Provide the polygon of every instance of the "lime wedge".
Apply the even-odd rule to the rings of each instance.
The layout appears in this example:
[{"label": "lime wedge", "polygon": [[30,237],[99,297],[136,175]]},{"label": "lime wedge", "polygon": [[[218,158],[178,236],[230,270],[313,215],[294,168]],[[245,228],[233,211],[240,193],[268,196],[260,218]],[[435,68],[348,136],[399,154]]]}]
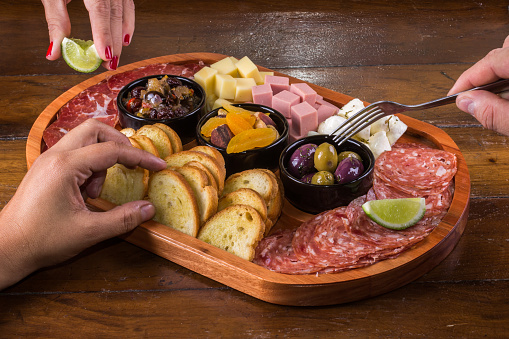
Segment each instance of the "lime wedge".
[{"label": "lime wedge", "polygon": [[417,223],[423,217],[426,210],[424,198],[403,198],[401,199],[388,199],[368,201],[362,205],[364,212],[374,221],[378,224],[384,227],[396,230],[400,230],[405,229]]},{"label": "lime wedge", "polygon": [[95,71],[101,64],[103,60],[98,55],[92,40],[87,41],[71,38],[64,38],[62,42],[62,56],[66,63],[72,68],[77,71],[87,73]]}]

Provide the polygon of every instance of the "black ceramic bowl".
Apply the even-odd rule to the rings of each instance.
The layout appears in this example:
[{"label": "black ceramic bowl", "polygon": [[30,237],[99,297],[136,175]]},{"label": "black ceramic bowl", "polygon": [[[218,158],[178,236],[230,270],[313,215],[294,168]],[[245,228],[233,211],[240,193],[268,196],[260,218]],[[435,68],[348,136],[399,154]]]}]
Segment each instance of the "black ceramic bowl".
[{"label": "black ceramic bowl", "polygon": [[219,108],[213,110],[201,118],[196,128],[196,138],[199,144],[209,146],[218,150],[224,157],[226,166],[227,176],[244,170],[256,168],[261,168],[273,170],[277,170],[278,166],[278,161],[282,151],[288,144],[289,125],[285,117],[279,112],[267,106],[256,104],[245,103],[233,105],[255,112],[269,113],[269,116],[275,123],[280,136],[275,142],[268,146],[262,148],[258,148],[241,152],[228,154],[225,148],[219,147],[212,144],[202,136],[200,132],[203,125],[207,120],[218,115]]},{"label": "black ceramic bowl", "polygon": [[354,199],[366,193],[372,185],[373,171],[375,159],[370,149],[365,145],[355,140],[349,139],[338,148],[336,152],[349,151],[353,151],[360,155],[365,169],[363,174],[355,180],[346,184],[318,185],[303,182],[289,173],[287,169],[291,156],[297,148],[305,144],[312,143],[318,145],[325,142],[335,145],[329,135],[315,135],[300,139],[293,143],[283,150],[279,161],[280,177],[283,184],[286,199],[297,208],[308,213],[317,214],[341,206],[345,206]]},{"label": "black ceramic bowl", "polygon": [[194,81],[188,78],[172,75],[166,76],[178,79],[186,86],[194,90],[195,94],[201,98],[201,99],[196,109],[184,116],[170,119],[154,119],[139,117],[128,112],[123,103],[123,99],[126,98],[130,91],[137,86],[145,86],[149,78],[161,78],[166,75],[159,75],[147,76],[136,80],[123,87],[120,91],[117,97],[117,104],[119,112],[119,121],[122,128],[132,128],[136,130],[140,128],[144,125],[148,125],[158,123],[162,123],[169,126],[178,134],[181,139],[183,144],[189,143],[195,139],[195,132],[196,126],[199,120],[205,113],[205,106],[206,96],[202,87]]}]

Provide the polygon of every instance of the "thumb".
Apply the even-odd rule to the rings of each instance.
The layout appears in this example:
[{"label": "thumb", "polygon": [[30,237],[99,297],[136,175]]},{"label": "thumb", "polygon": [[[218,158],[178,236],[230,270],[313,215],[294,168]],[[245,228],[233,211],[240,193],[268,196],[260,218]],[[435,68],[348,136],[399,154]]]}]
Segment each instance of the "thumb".
[{"label": "thumb", "polygon": [[456,102],[459,109],[472,115],[485,127],[509,136],[509,101],[493,93],[485,91],[471,91],[460,95],[457,97]]},{"label": "thumb", "polygon": [[142,223],[142,222],[150,220],[155,214],[155,208],[153,204],[148,201],[141,200],[126,203],[116,207],[106,212],[93,212],[89,220],[89,224],[94,225],[95,234],[92,242],[98,242],[117,236],[124,234],[132,230]]}]

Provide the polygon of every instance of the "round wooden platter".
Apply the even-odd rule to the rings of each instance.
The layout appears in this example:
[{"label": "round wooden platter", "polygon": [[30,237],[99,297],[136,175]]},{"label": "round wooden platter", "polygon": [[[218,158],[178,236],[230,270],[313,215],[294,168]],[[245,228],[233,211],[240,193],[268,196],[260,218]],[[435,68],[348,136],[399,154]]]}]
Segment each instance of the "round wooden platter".
[{"label": "round wooden platter", "polygon": [[[400,114],[400,119],[408,125],[408,129],[401,141],[423,142],[456,154],[458,161],[458,171],[455,178],[455,191],[451,206],[446,216],[428,237],[396,258],[383,261],[370,266],[334,274],[310,275],[288,275],[273,272],[192,237],[153,221],[146,222],[122,238],[127,241],[187,268],[247,294],[270,303],[286,305],[309,306],[339,304],[369,298],[396,289],[418,278],[429,271],[439,263],[450,253],[461,237],[467,221],[470,191],[470,178],[465,160],[454,141],[442,130],[434,126]],[[34,124],[28,136],[26,152],[28,168],[45,147],[42,136],[44,130],[56,117],[58,110],[69,100],[85,89],[101,81],[114,74],[123,72],[154,63],[172,63],[181,64],[201,61],[210,64],[223,59],[225,55],[209,53],[191,53],[164,56],[145,60],[121,67],[115,71],[99,74],[73,87],[54,100],[40,115]],[[302,212],[285,201],[282,215],[272,230],[298,227],[302,221],[309,219],[312,215]],[[341,106],[354,98],[319,86],[308,84],[331,103]],[[88,203],[91,208],[105,211],[115,206],[109,202],[101,199],[89,199]],[[295,78],[289,77],[291,83],[303,82]],[[260,70],[270,71],[272,70],[259,66]],[[276,71],[276,75],[287,76]]]}]

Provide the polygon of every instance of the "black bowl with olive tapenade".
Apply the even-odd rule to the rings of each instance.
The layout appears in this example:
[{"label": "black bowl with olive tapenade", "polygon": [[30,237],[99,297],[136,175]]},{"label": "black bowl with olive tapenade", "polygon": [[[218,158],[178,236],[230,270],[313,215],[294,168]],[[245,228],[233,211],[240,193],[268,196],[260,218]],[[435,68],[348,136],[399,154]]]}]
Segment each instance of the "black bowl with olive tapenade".
[{"label": "black bowl with olive tapenade", "polygon": [[206,97],[203,88],[196,82],[188,78],[179,76],[163,74],[143,77],[128,84],[121,89],[117,97],[117,104],[119,112],[119,121],[122,128],[132,128],[136,130],[143,126],[158,123],[163,123],[175,130],[184,144],[195,140],[195,129],[198,122],[205,112],[205,103]]}]

